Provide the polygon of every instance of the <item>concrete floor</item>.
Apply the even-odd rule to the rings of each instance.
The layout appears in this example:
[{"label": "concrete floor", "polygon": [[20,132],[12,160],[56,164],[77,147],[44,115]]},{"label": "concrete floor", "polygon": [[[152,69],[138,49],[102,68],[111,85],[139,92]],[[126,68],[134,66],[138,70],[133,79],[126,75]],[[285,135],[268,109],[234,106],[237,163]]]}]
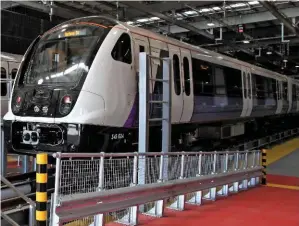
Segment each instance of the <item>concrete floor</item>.
[{"label": "concrete floor", "polygon": [[275,162],[271,164],[267,167],[267,174],[272,174],[276,175],[289,176],[299,177],[299,149],[297,149],[297,150],[287,155]]}]

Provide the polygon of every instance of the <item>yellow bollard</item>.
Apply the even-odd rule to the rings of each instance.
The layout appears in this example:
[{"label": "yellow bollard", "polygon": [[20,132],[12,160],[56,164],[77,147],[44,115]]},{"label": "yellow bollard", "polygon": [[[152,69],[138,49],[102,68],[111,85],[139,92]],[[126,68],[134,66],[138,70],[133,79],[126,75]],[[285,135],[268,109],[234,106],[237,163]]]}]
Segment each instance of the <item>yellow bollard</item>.
[{"label": "yellow bollard", "polygon": [[48,177],[47,173],[48,155],[45,153],[41,153],[36,155],[36,225],[39,226],[46,226],[47,224],[47,183]]},{"label": "yellow bollard", "polygon": [[267,172],[266,174],[266,169],[267,165],[266,167],[267,162],[266,159],[267,155],[267,151],[266,149],[262,149],[262,163],[263,171],[262,169],[263,175],[262,180],[262,184],[265,185],[267,184],[266,178]]}]

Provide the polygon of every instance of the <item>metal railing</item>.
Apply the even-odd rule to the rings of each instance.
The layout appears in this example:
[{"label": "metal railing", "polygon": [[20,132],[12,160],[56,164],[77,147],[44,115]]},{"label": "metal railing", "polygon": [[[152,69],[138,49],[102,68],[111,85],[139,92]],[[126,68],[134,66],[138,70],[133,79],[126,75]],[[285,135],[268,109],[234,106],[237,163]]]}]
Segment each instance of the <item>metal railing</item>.
[{"label": "metal railing", "polygon": [[[34,201],[33,200],[29,198],[24,194],[17,188],[4,177],[1,175],[0,174],[1,181],[6,185],[21,198],[29,205],[21,210],[25,209],[24,210],[29,208],[29,221],[28,225],[30,226],[34,226],[35,224],[35,209],[36,205]],[[12,211],[5,212],[1,211],[1,217],[7,221],[9,223],[14,226],[19,226],[19,225],[14,219],[9,216],[9,212],[11,212]]]},{"label": "metal railing", "polygon": [[267,145],[270,145],[274,143],[282,140],[288,138],[293,137],[299,134],[299,128],[295,128],[293,129],[285,130],[285,131],[272,134],[268,136],[250,141],[240,145],[237,145],[237,146],[232,149],[234,150],[251,150],[258,149]]},{"label": "metal railing", "polygon": [[203,199],[215,200],[218,195],[227,196],[229,192],[236,192],[258,184],[262,174],[261,153],[258,149],[250,151],[214,152],[184,152],[162,153],[129,153],[115,154],[103,153],[93,154],[84,153],[64,154],[58,153],[54,154],[56,161],[55,191],[52,202],[52,208],[51,225],[58,225],[67,224],[74,221],[82,225],[103,225],[108,221],[116,221],[120,223],[134,225],[138,224],[138,214],[144,214],[161,217],[166,207],[183,211],[185,202],[199,205]]}]

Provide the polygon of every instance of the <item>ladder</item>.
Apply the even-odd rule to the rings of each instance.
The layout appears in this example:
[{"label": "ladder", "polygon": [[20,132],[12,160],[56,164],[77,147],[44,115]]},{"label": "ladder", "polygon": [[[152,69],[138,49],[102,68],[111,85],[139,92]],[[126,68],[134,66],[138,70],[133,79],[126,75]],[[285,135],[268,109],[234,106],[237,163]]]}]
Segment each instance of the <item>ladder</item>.
[{"label": "ladder", "polygon": [[[160,58],[150,55],[145,52],[139,53],[139,129],[138,152],[142,154],[148,152],[149,132],[149,128],[150,122],[162,122],[162,153],[167,153],[170,151],[171,143],[171,119],[172,89],[171,62],[170,58]],[[158,82],[162,82],[163,84],[162,100],[150,100],[150,94],[149,85],[151,81]],[[159,60],[163,65],[163,75],[162,79],[156,78],[152,78],[150,75],[150,63],[152,59]],[[138,184],[144,184],[148,183],[146,180],[146,174],[147,166],[145,156],[140,155],[139,159]],[[159,178],[159,182],[167,181],[168,171],[168,161],[167,157],[162,155],[160,161]],[[149,118],[149,108],[150,104],[162,104],[162,118]],[[163,200],[155,201],[155,206],[147,214],[158,216],[162,216],[163,204]],[[159,150],[154,150],[152,151],[156,152]]]}]

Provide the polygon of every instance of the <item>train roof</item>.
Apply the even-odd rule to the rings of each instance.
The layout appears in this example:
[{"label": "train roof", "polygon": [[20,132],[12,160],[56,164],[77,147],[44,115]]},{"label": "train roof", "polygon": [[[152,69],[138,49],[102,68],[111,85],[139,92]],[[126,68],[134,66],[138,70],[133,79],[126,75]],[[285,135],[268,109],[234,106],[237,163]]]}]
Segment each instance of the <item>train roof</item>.
[{"label": "train roof", "polygon": [[22,55],[14,54],[3,52],[1,52],[1,62],[4,61],[17,62],[21,62],[23,57]]}]

